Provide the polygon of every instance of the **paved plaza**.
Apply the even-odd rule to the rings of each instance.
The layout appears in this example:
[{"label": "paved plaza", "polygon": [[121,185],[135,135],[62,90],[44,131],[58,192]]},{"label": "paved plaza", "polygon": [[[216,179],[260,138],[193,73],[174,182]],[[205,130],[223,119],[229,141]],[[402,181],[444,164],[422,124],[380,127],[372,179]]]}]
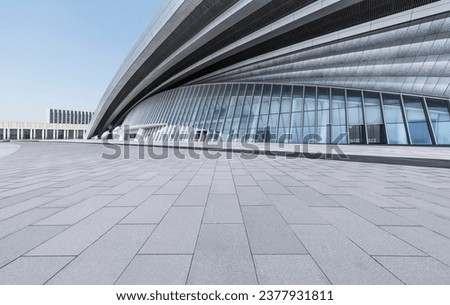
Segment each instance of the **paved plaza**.
[{"label": "paved plaza", "polygon": [[111,154],[114,150],[96,144],[35,142],[31,143],[0,143],[0,210],[0,284],[450,284],[450,170],[444,168],[327,160],[272,158],[262,155],[252,159],[245,159],[236,154],[230,159],[224,154],[218,160],[207,157],[179,159],[169,149],[169,157],[164,159],[139,158],[138,147],[130,147],[130,160],[101,158],[103,153]]}]

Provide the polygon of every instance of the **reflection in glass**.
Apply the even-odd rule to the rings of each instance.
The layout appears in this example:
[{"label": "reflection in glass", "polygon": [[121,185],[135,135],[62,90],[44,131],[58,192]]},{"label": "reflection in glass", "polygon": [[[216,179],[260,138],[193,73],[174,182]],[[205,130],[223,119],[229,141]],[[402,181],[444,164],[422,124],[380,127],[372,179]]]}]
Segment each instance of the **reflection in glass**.
[{"label": "reflection in glass", "polygon": [[239,127],[239,134],[241,139],[243,138],[242,137],[246,136],[247,127],[250,113],[250,110],[252,102],[254,87],[254,85],[248,85],[244,101],[244,103],[242,111],[241,119]]},{"label": "reflection in glass", "polygon": [[332,89],[332,143],[337,144],[347,144],[347,127],[346,116],[345,97],[345,93],[343,89]]},{"label": "reflection in glass", "polygon": [[427,99],[427,103],[432,124],[436,139],[438,145],[450,145],[450,116],[449,112],[450,112],[448,101],[433,99]]},{"label": "reflection in glass", "polygon": [[232,88],[231,85],[227,85],[226,88],[222,103],[220,108],[220,112],[217,124],[215,127],[215,129],[219,135],[221,133],[227,110],[229,102],[231,89]]},{"label": "reflection in glass", "polygon": [[408,121],[412,144],[430,145],[432,142],[429,130],[428,129],[428,123],[427,123],[423,106],[422,98],[416,97],[407,96],[403,96],[407,121]]},{"label": "reflection in glass", "polygon": [[318,143],[330,143],[330,135],[329,131],[330,109],[330,94],[328,88],[318,88],[318,133],[319,137],[318,139]]},{"label": "reflection in glass", "polygon": [[303,87],[294,86],[293,93],[292,109],[291,126],[291,132],[292,138],[291,143],[302,143],[302,122],[303,100]]},{"label": "reflection in glass", "polygon": [[385,116],[387,133],[389,141],[389,144],[408,144],[407,136],[404,121],[401,107],[401,103],[400,96],[396,95],[388,94],[383,94],[383,101],[385,112]]},{"label": "reflection in glass", "polygon": [[268,123],[268,117],[270,102],[272,87],[269,85],[264,85],[263,90],[263,94],[261,103],[260,116],[259,114],[257,133],[256,138],[256,142],[265,142],[267,137],[267,140],[271,140],[266,136],[269,132],[267,127]]},{"label": "reflection in glass", "polygon": [[379,93],[371,92],[364,92],[364,97],[366,113],[366,121],[368,125],[384,124],[383,123],[380,97]]},{"label": "reflection in glass", "polygon": [[239,85],[235,84],[233,86],[230,100],[229,105],[227,112],[224,128],[222,133],[222,137],[224,141],[228,141],[229,134],[231,125],[231,123],[235,109],[238,91],[239,89]]},{"label": "reflection in glass", "polygon": [[254,142],[256,138],[258,119],[261,102],[262,89],[262,85],[257,85],[256,84],[254,93],[253,102],[251,108],[250,116],[249,117],[248,132],[250,136],[249,138],[249,142]]},{"label": "reflection in glass", "polygon": [[303,116],[304,118],[303,139],[303,143],[310,143],[310,141],[314,139],[315,129],[316,99],[316,87],[305,87],[304,110]]}]

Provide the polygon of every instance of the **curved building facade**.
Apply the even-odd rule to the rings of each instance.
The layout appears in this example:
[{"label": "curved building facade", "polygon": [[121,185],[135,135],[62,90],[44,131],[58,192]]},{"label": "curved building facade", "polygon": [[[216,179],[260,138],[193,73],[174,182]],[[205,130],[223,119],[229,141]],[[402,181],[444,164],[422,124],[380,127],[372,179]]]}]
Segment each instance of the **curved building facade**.
[{"label": "curved building facade", "polygon": [[89,137],[128,126],[144,138],[157,140],[230,141],[306,143],[428,145],[450,145],[450,2],[431,0],[386,0],[374,1],[342,0],[303,1],[297,0],[236,0],[224,1],[202,0],[169,0],[159,15],[149,27],[123,64],[102,98],[90,126]]}]

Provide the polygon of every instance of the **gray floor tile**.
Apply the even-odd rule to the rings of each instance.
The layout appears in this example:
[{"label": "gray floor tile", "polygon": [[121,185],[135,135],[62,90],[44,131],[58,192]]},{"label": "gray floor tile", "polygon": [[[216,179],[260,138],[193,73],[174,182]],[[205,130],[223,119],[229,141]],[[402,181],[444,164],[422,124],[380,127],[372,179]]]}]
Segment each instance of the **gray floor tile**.
[{"label": "gray floor tile", "polygon": [[210,195],[208,199],[207,207],[206,208],[203,223],[220,224],[232,224],[243,223],[239,202],[236,195]]},{"label": "gray floor tile", "polygon": [[126,194],[132,191],[142,184],[144,182],[140,181],[125,181],[115,186],[110,188],[107,190],[103,192],[103,194],[116,195],[121,195]]},{"label": "gray floor tile", "polygon": [[105,206],[109,203],[113,201],[119,197],[116,195],[97,195],[83,201],[75,205],[45,219],[35,224],[38,225],[73,225],[84,219]]},{"label": "gray floor tile", "polygon": [[181,194],[175,203],[175,206],[204,206],[206,205],[210,187],[208,186],[194,186],[188,185],[185,189]]},{"label": "gray floor tile", "polygon": [[108,187],[90,187],[86,189],[85,188],[82,192],[78,192],[68,196],[65,196],[61,198],[54,200],[47,204],[42,207],[49,208],[65,208],[70,207],[86,199],[90,198],[90,197],[101,193],[108,189]]},{"label": "gray floor tile", "polygon": [[306,185],[302,183],[295,179],[290,176],[286,175],[281,175],[283,176],[274,176],[274,179],[278,181],[279,183],[285,187],[301,187]]},{"label": "gray floor tile", "polygon": [[430,257],[375,257],[375,259],[391,272],[403,282],[409,285],[450,285],[450,267]]},{"label": "gray floor tile", "polygon": [[260,180],[262,181],[257,181],[258,184],[265,194],[291,194],[291,192],[276,181],[272,181]]},{"label": "gray floor tile", "polygon": [[34,209],[0,222],[0,239],[13,233],[18,231],[47,217],[62,210],[59,208],[47,208],[45,209]]},{"label": "gray floor tile", "polygon": [[164,185],[171,180],[174,176],[174,175],[161,174],[147,181],[140,186],[156,186],[160,187]]},{"label": "gray floor tile", "polygon": [[252,285],[257,283],[256,275],[244,227],[243,225],[228,225],[202,225],[197,247],[193,260],[191,269],[188,280],[188,284],[197,285],[205,284],[214,285],[224,285],[231,284],[235,285],[242,284]]},{"label": "gray floor tile", "polygon": [[124,224],[159,224],[172,206],[178,197],[177,195],[153,195],[143,203],[125,218],[121,223]]},{"label": "gray floor tile", "polygon": [[416,247],[425,253],[450,266],[450,239],[447,238],[437,233],[431,231],[425,228],[419,227],[383,227],[387,230],[396,236]]},{"label": "gray floor tile", "polygon": [[408,220],[368,202],[361,199],[352,195],[329,195],[328,197],[334,201],[362,217],[377,225],[413,225],[415,224]]},{"label": "gray floor tile", "polygon": [[253,254],[305,254],[306,251],[294,233],[285,221],[273,206],[243,206],[242,210],[245,226],[246,226],[251,248]]},{"label": "gray floor tile", "polygon": [[1,269],[0,270],[0,285],[43,285],[53,276],[73,259],[73,257],[21,257],[10,264]]},{"label": "gray floor tile", "polygon": [[231,172],[219,172],[219,171],[214,174],[214,178],[212,179],[217,180],[232,180],[233,178]]},{"label": "gray floor tile", "polygon": [[253,178],[249,175],[243,175],[239,176],[234,176],[234,182],[236,186],[257,186],[257,184]]},{"label": "gray floor tile", "polygon": [[416,223],[441,234],[449,238],[450,238],[450,219],[448,220],[444,218],[436,216],[425,211],[417,209],[391,209],[392,212],[403,217],[404,218]]},{"label": "gray floor tile", "polygon": [[70,255],[78,255],[82,252],[109,230],[131,211],[131,208],[104,208],[75,225],[36,248],[28,253],[26,254],[29,256],[45,256],[50,255],[55,256]]},{"label": "gray floor tile", "polygon": [[189,185],[198,186],[210,186],[212,183],[213,175],[212,173],[207,175],[201,174],[197,175],[190,181]]},{"label": "gray floor tile", "polygon": [[136,188],[130,192],[118,198],[109,204],[109,206],[115,206],[132,207],[136,207],[140,205],[154,193],[159,189],[156,187],[138,187]]},{"label": "gray floor tile", "polygon": [[68,227],[55,226],[51,226],[47,227],[41,226],[43,227],[28,227],[24,229],[6,237],[0,240],[0,268],[7,264],[34,248],[48,240],[53,237]]},{"label": "gray floor tile", "polygon": [[193,254],[197,239],[204,210],[204,207],[172,207],[164,218],[152,234],[141,250],[139,254]]},{"label": "gray floor tile", "polygon": [[236,194],[236,190],[235,187],[233,180],[213,180],[210,192],[210,194]]},{"label": "gray floor tile", "polygon": [[48,193],[46,196],[51,196],[62,197],[71,195],[75,193],[81,192],[89,188],[98,183],[97,181],[84,181],[86,182],[82,182],[59,189],[53,192]]},{"label": "gray floor tile", "polygon": [[19,203],[0,209],[0,221],[2,221],[20,214],[27,211],[31,210],[35,208],[40,207],[53,200],[55,199],[51,197],[34,197],[36,198],[29,199],[20,203]]},{"label": "gray floor tile", "polygon": [[310,206],[333,207],[338,206],[340,205],[331,200],[327,197],[308,187],[289,187],[288,189],[295,195],[303,202],[307,205]]},{"label": "gray floor tile", "polygon": [[371,255],[424,255],[424,253],[415,248],[377,226],[369,222],[357,215],[343,208],[315,208],[314,211],[327,220],[368,253]]},{"label": "gray floor tile", "polygon": [[272,204],[267,196],[262,190],[259,186],[237,186],[237,192],[239,199],[241,205],[243,206],[250,205],[248,206],[261,205],[272,205]]},{"label": "gray floor tile", "polygon": [[172,180],[159,189],[155,194],[169,194],[167,195],[173,194],[178,195],[182,193],[188,184],[190,180]]},{"label": "gray floor tile", "polygon": [[332,284],[345,285],[363,285],[386,284],[400,284],[402,283],[356,245],[348,238],[331,226],[295,225],[293,229],[314,259],[318,264]]},{"label": "gray floor tile", "polygon": [[273,204],[286,221],[287,223],[292,224],[327,224],[328,222],[317,214],[316,214],[312,208],[303,203],[300,199],[293,195],[270,195],[268,196]]},{"label": "gray floor tile", "polygon": [[118,285],[184,285],[186,281],[192,259],[192,255],[138,255],[135,258],[122,275],[117,282]]},{"label": "gray floor tile", "polygon": [[65,268],[49,281],[49,284],[68,285],[111,285],[115,283],[119,277],[135,256],[155,227],[150,225],[118,225],[108,232],[74,260]]},{"label": "gray floor tile", "polygon": [[326,285],[330,283],[314,261],[309,255],[255,255],[254,259],[260,285]]}]

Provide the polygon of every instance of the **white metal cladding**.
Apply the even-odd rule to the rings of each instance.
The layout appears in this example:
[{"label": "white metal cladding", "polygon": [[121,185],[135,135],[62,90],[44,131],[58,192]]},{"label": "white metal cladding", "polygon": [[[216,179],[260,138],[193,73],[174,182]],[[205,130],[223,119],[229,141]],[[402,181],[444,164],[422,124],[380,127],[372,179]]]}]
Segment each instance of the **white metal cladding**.
[{"label": "white metal cladding", "polygon": [[183,87],[161,93],[145,100],[132,110],[122,125],[162,124],[167,126],[145,136],[157,141],[162,140],[231,141],[300,143],[378,144],[417,145],[450,145],[450,105],[448,100],[422,96],[363,90],[311,86],[250,83],[219,83]]},{"label": "white metal cladding", "polygon": [[[145,33],[120,68],[101,100],[89,129],[88,138],[121,124],[130,110],[147,97],[179,86],[218,83],[249,83],[256,82],[352,88],[433,97],[447,100],[450,96],[450,79],[448,63],[450,59],[450,2],[432,0],[404,1],[396,0],[391,2],[397,6],[408,5],[412,7],[368,21],[315,36],[309,39],[257,55],[235,60],[225,67],[214,69],[217,63],[226,62],[230,58],[295,29],[337,12],[346,10],[362,3],[367,6],[377,3],[365,0],[336,0],[300,1],[304,6],[283,16],[272,19],[268,14],[266,24],[210,53],[201,53],[211,41],[228,33],[229,29],[250,17],[254,13],[278,0],[251,1],[247,0],[230,0],[228,7],[222,2],[212,2],[208,0],[171,0]],[[167,42],[189,17],[193,20],[192,26],[186,26],[180,30],[190,29],[192,34],[175,47],[167,47]],[[205,18],[203,24],[193,23],[210,12],[211,5],[223,6],[225,10],[219,14]],[[167,56],[159,60],[157,54],[163,47]],[[191,92],[187,99],[197,104],[195,92]],[[149,63],[158,63],[153,68],[145,70]],[[170,105],[175,96],[167,96],[166,100]],[[166,105],[160,105],[159,111],[166,111]],[[193,60],[188,60],[193,54],[198,56]]]},{"label": "white metal cladding", "polygon": [[256,63],[217,72],[201,79],[205,82],[224,82],[235,81],[297,83],[390,91],[450,98],[450,15],[433,18],[410,26],[401,27],[352,39],[299,51],[286,55],[260,61]]}]

